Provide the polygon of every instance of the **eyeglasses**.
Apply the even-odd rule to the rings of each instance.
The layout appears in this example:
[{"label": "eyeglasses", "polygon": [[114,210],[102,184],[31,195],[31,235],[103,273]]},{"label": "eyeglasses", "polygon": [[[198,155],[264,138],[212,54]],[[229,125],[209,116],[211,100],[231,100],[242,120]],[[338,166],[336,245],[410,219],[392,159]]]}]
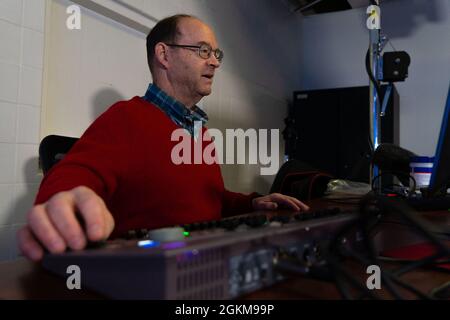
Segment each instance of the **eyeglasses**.
[{"label": "eyeglasses", "polygon": [[199,46],[187,45],[170,44],[166,44],[167,46],[183,48],[190,49],[197,49],[198,53],[199,56],[204,59],[208,59],[211,57],[211,53],[213,53],[215,58],[220,62],[222,62],[224,55],[223,51],[217,48],[218,49],[213,50],[210,45],[206,44],[203,44]]}]

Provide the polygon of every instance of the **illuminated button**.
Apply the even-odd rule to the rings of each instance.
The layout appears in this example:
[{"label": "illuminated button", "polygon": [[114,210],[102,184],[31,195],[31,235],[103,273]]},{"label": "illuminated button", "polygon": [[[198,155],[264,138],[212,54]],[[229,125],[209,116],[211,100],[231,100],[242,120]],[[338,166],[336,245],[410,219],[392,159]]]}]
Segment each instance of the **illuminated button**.
[{"label": "illuminated button", "polygon": [[144,248],[149,248],[158,246],[160,243],[157,241],[147,240],[143,240],[138,242],[138,246]]}]

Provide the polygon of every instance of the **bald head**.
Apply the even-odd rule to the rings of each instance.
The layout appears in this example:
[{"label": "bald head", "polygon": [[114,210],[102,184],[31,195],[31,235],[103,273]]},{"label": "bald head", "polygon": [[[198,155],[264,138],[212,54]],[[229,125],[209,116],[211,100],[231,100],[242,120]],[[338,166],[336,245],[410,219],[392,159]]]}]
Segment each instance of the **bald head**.
[{"label": "bald head", "polygon": [[193,16],[184,14],[179,14],[171,16],[159,21],[152,29],[148,35],[146,40],[147,54],[147,58],[149,67],[151,72],[153,73],[153,67],[155,52],[155,46],[160,42],[175,43],[178,37],[182,35],[179,26],[180,22],[185,19],[194,19],[200,21],[199,19]]}]

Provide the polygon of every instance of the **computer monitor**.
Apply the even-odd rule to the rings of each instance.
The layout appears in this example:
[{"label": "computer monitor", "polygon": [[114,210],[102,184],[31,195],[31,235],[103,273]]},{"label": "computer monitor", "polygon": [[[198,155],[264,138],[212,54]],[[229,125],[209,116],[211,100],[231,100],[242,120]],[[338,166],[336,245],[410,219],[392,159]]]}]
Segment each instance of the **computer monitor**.
[{"label": "computer monitor", "polygon": [[427,195],[430,197],[434,197],[438,195],[443,189],[446,190],[449,182],[450,182],[450,111],[450,84],[449,86],[444,113],[443,115],[439,138],[437,145],[434,163],[429,185]]}]

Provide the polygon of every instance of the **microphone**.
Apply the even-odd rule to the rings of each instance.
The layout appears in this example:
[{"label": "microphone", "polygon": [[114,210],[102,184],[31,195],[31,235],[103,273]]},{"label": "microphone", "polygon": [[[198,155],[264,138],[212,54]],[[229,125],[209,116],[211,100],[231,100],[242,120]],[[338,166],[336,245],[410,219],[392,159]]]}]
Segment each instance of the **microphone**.
[{"label": "microphone", "polygon": [[417,156],[416,154],[406,149],[400,147],[396,145],[388,143],[381,143],[377,148],[373,154],[372,159],[372,164],[377,166],[382,171],[386,171],[390,172],[394,174],[398,174],[397,178],[405,185],[409,184],[410,163],[410,159],[415,156]]}]

